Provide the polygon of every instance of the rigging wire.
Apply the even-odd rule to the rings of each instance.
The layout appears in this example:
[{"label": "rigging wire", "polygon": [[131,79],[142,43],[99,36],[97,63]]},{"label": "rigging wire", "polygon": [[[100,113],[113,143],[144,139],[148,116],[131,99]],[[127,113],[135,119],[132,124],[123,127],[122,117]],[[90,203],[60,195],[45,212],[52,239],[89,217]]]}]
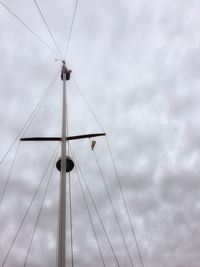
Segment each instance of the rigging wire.
[{"label": "rigging wire", "polygon": [[57,43],[55,40],[55,39],[51,30],[50,31],[50,27],[49,27],[47,22],[41,10],[41,9],[38,4],[36,0],[33,0],[38,10],[38,12],[39,12],[42,19],[47,29],[47,30],[49,33],[58,52],[62,59],[62,55]]},{"label": "rigging wire", "polygon": [[85,195],[82,184],[80,180],[80,179],[76,166],[75,168],[78,180],[81,190],[84,200],[88,214],[92,227],[95,238],[98,248],[102,262],[103,266],[105,267],[105,263],[101,249],[98,239],[94,224],[89,208],[89,207],[86,196]]},{"label": "rigging wire", "polygon": [[44,203],[49,187],[50,182],[52,177],[53,171],[54,166],[55,166],[58,153],[60,144],[58,144],[57,149],[55,154],[55,158],[53,163],[52,166],[49,177],[47,184],[42,200],[41,204],[36,221],[33,232],[32,233],[31,239],[29,244],[26,256],[24,263],[23,267],[24,266],[25,267],[27,263],[29,255],[31,249],[32,243],[34,239],[35,234],[38,224],[40,218]]},{"label": "rigging wire", "polygon": [[73,245],[73,226],[72,211],[72,198],[71,183],[71,176],[69,172],[69,203],[70,219],[70,233],[71,249],[71,266],[74,267],[74,260]]},{"label": "rigging wire", "polygon": [[100,175],[103,182],[104,187],[110,203],[111,205],[114,216],[116,222],[122,239],[131,265],[132,266],[134,267],[134,264],[130,255],[130,254],[125,237],[124,236],[120,223],[115,209],[114,206],[111,195],[108,188],[107,184],[106,184],[104,175],[98,159],[94,149],[92,151],[98,168],[99,172]]},{"label": "rigging wire", "polygon": [[65,58],[66,60],[68,52],[69,48],[69,45],[72,33],[74,21],[75,20],[76,12],[78,4],[78,0],[76,0],[76,1],[75,5],[72,19],[70,27],[70,31],[68,36],[66,48],[65,53],[64,59]]},{"label": "rigging wire", "polygon": [[101,132],[105,132],[97,116],[89,103],[80,87],[79,86],[76,80],[72,77],[72,81],[73,81],[76,87],[77,88],[80,95],[86,104],[89,110],[93,116],[101,130],[103,131]]},{"label": "rigging wire", "polygon": [[53,87],[53,86],[55,83],[58,77],[59,76],[57,76],[59,72],[57,72],[56,79],[55,78],[53,85],[52,83],[52,87],[50,87],[46,94],[39,104],[39,105],[36,111],[35,112],[27,125],[27,127],[23,134],[22,135],[23,138],[25,134],[29,128],[34,119],[38,113],[42,105],[48,96],[50,92]]},{"label": "rigging wire", "polygon": [[2,164],[9,153],[15,144],[22,134],[24,135],[27,131],[30,125],[35,117],[39,111],[41,107],[41,106],[46,99],[54,85],[58,77],[59,72],[58,71],[51,81],[41,98],[30,115],[29,116],[25,123],[18,133],[13,141],[7,151],[2,158],[0,162],[0,164]]},{"label": "rigging wire", "polygon": [[15,152],[14,156],[9,172],[7,177],[6,180],[5,184],[3,188],[2,193],[0,200],[0,206],[1,204],[6,191],[11,175],[16,159],[19,151],[20,145],[20,140],[17,146],[16,152]]},{"label": "rigging wire", "polygon": [[117,181],[119,186],[123,201],[124,205],[128,218],[132,233],[135,241],[136,247],[140,260],[142,267],[144,267],[144,263],[143,259],[139,246],[138,241],[136,237],[136,235],[130,215],[127,204],[125,197],[120,180],[116,166],[113,155],[111,149],[110,144],[107,137],[106,138],[106,139],[110,156],[112,161],[113,167],[116,175]]},{"label": "rigging wire", "polygon": [[13,15],[21,24],[25,26],[25,28],[29,30],[29,32],[30,32],[36,37],[37,37],[38,40],[50,50],[53,54],[58,55],[56,51],[53,51],[55,50],[51,48],[43,39],[30,28],[22,19],[18,16],[8,7],[0,0],[0,4],[8,11],[9,11],[9,13]]},{"label": "rigging wire", "polygon": [[112,253],[118,267],[120,267],[120,265],[115,252],[110,240],[110,239],[107,233],[106,229],[102,220],[96,204],[95,203],[94,199],[90,190],[88,186],[83,173],[81,167],[80,169],[80,165],[74,153],[71,144],[70,147],[73,157],[75,160],[76,165],[75,166],[77,165],[79,171],[81,175],[83,181],[87,190],[88,194],[89,195],[92,202],[95,210],[98,217],[104,233],[106,238],[108,242]]},{"label": "rigging wire", "polygon": [[[122,198],[123,203],[126,211],[130,227],[135,243],[136,247],[140,260],[142,267],[144,267],[144,263],[142,255],[136,235],[134,228],[134,226],[132,222],[130,214],[126,201],[122,186],[120,180],[119,175],[117,170],[116,165],[112,152],[109,140],[106,134],[105,138],[110,156],[115,174],[120,191]],[[85,102],[87,106],[97,123],[102,131],[104,132],[104,130],[97,116],[91,106],[87,100],[78,84],[72,76],[72,79],[81,96]]]},{"label": "rigging wire", "polygon": [[19,226],[9,248],[5,257],[1,266],[3,267],[5,264],[11,251],[14,244],[17,238],[19,233],[20,233],[22,227],[29,212],[31,208],[37,194],[44,179],[46,175],[50,165],[54,158],[56,154],[57,148],[57,146],[47,166],[41,179],[39,184],[36,189],[32,198],[27,209]]}]

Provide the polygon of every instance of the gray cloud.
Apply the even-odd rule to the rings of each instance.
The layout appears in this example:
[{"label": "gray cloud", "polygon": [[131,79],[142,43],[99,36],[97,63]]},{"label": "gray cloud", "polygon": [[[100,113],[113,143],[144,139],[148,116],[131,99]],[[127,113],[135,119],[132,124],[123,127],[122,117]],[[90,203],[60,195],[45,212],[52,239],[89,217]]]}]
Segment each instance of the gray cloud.
[{"label": "gray cloud", "polygon": [[[174,267],[199,267],[199,260],[199,184],[199,111],[199,44],[200,40],[198,11],[200,7],[199,1],[136,1],[80,1],[78,8],[69,49],[67,63],[73,71],[73,76],[80,86],[108,135],[129,209],[146,267],[157,267],[161,266]],[[53,76],[60,67],[59,63],[54,62],[55,56],[0,6],[0,55],[1,59],[0,116],[1,128],[0,135],[1,145],[0,156],[2,157],[39,100]],[[5,196],[0,206],[0,262],[2,262],[23,215],[42,176],[51,154],[55,148],[55,144],[27,144],[22,144],[8,186]],[[72,144],[113,245],[118,255],[121,266],[130,266],[118,229],[90,148],[88,141],[79,141]],[[28,266],[55,266],[56,257],[57,210],[59,175],[55,169],[31,250]],[[102,265],[75,171],[72,174],[72,195],[75,266],[98,266]],[[98,139],[96,149],[124,234],[136,266],[141,266],[130,230],[106,144],[103,139]],[[31,125],[26,135],[60,135],[61,83],[57,81],[54,88]],[[64,2],[60,0],[56,2],[39,3],[60,47],[64,51],[75,1]],[[100,131],[99,127],[78,93],[74,83],[70,81],[68,87],[69,96],[70,134]],[[22,266],[33,229],[47,177],[36,199],[5,266]],[[41,20],[33,2],[21,0],[17,2],[7,1],[6,4],[14,11],[53,48],[53,44]],[[116,266],[115,262],[91,202],[88,198],[103,253],[107,266]],[[14,148],[0,167],[0,191],[3,188],[14,153]]]}]

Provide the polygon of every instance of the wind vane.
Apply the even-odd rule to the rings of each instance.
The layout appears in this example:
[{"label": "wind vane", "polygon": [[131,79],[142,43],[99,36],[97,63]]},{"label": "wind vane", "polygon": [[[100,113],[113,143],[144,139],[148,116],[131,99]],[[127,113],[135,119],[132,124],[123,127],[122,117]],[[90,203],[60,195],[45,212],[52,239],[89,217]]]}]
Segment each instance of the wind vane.
[{"label": "wind vane", "polygon": [[[59,227],[58,238],[59,242],[58,247],[58,267],[65,267],[65,258],[66,252],[65,245],[66,239],[65,235],[66,229],[66,173],[70,172],[74,168],[74,164],[73,160],[69,155],[69,141],[72,140],[89,138],[107,135],[105,133],[101,133],[87,134],[72,136],[68,136],[68,126],[66,121],[68,121],[67,116],[67,104],[66,97],[67,99],[66,88],[66,81],[70,80],[70,76],[72,71],[67,68],[64,59],[62,62],[61,79],[63,82],[62,111],[62,133],[61,137],[29,137],[21,138],[20,141],[61,141],[61,156],[58,160],[56,164],[56,168],[60,171],[61,175],[60,180],[60,189],[59,212]],[[66,148],[66,142],[67,144],[67,151]],[[93,146],[94,149],[95,142]],[[67,131],[67,136],[66,134]]]}]

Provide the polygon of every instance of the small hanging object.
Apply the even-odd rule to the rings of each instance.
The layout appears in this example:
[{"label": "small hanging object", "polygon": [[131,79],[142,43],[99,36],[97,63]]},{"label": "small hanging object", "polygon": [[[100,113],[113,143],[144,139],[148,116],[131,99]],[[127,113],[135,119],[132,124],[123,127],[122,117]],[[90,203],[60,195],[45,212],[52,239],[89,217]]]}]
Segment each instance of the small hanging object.
[{"label": "small hanging object", "polygon": [[91,148],[93,151],[96,144],[96,141],[94,140],[92,140],[91,147]]}]

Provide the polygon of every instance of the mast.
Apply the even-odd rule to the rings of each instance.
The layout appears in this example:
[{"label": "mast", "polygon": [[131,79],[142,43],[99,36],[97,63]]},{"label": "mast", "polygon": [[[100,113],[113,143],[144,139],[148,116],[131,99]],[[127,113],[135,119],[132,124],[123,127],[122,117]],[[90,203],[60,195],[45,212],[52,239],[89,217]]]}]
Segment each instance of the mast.
[{"label": "mast", "polygon": [[[58,248],[58,267],[65,267],[66,247],[65,249],[66,237],[66,137],[68,137],[68,123],[66,123],[67,119],[67,113],[66,88],[66,80],[69,80],[71,71],[68,70],[65,64],[64,60],[63,63],[61,73],[61,78],[63,81],[63,91],[62,112],[62,132],[61,153],[61,164],[60,185],[60,190],[59,211],[59,227]],[[67,136],[66,134],[67,131]]]},{"label": "mast", "polygon": [[[58,224],[59,228],[58,235],[58,256],[57,267],[65,267],[66,253],[66,190],[66,173],[71,171],[74,167],[74,163],[72,158],[70,158],[69,153],[69,143],[68,145],[69,140],[73,140],[89,138],[103,136],[107,135],[104,133],[98,133],[86,134],[71,136],[68,135],[68,127],[67,104],[67,98],[66,85],[66,81],[70,79],[71,70],[68,70],[65,64],[65,61],[62,61],[63,65],[62,66],[61,74],[61,78],[63,82],[62,108],[62,133],[61,137],[24,137],[20,138],[20,141],[61,141],[61,158],[56,162],[56,167],[60,173],[60,183],[59,188],[60,186],[59,199],[59,214],[58,218],[59,222]],[[66,154],[67,151],[67,156]]]}]

